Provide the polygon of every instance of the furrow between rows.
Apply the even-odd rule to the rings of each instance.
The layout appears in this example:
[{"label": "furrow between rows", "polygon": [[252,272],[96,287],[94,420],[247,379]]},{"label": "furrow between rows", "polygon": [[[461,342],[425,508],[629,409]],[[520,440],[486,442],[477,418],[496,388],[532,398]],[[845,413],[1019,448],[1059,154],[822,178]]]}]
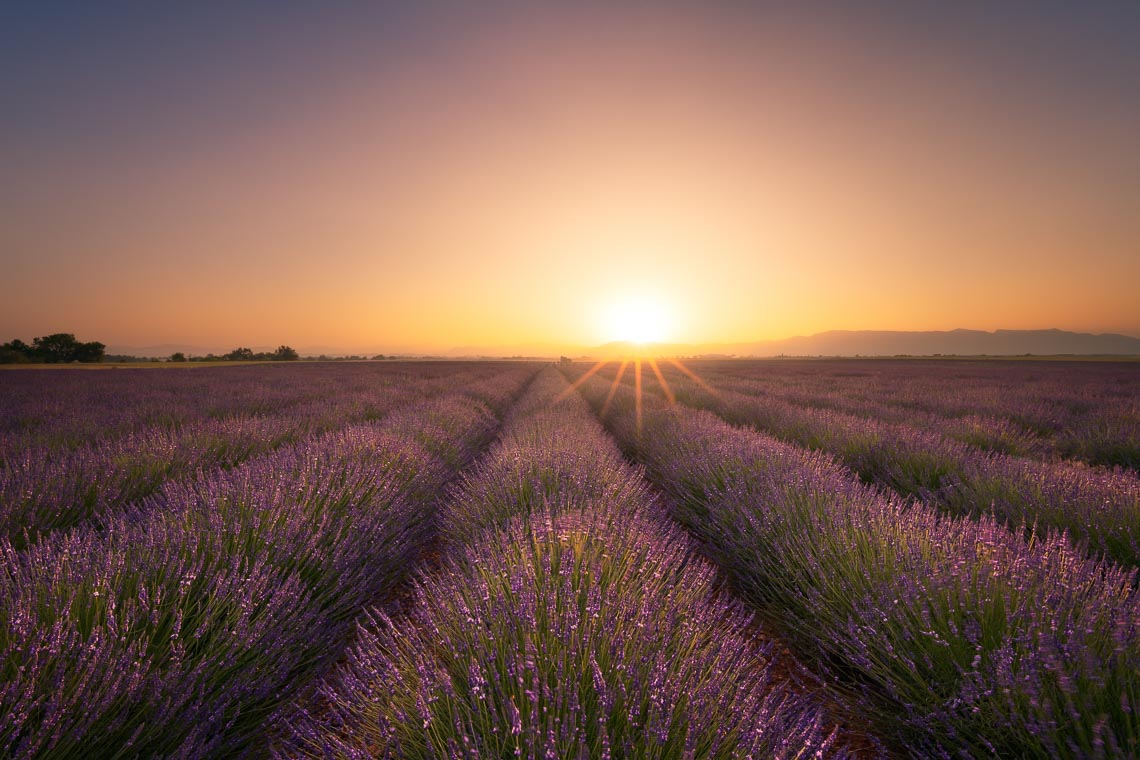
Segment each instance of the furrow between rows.
[{"label": "furrow between rows", "polygon": [[791,445],[751,429],[737,428],[707,412],[669,405],[647,393],[639,402],[627,387],[611,392],[611,383],[594,377],[580,386],[596,409],[608,405],[605,422],[622,446],[647,468],[647,476],[668,496],[669,512],[707,543],[748,602],[778,620],[801,654],[860,697],[879,728],[899,749],[918,756],[1085,757],[1102,755],[1129,756],[1140,752],[1140,599],[1134,587],[1135,572],[1083,557],[1060,534],[1022,536],[987,515],[974,520],[948,517],[927,506],[894,497],[861,483],[830,456]]},{"label": "furrow between rows", "polygon": [[1061,458],[1078,459],[1092,464],[1140,469],[1140,409],[1136,408],[1137,372],[1127,364],[964,362],[931,363],[879,360],[830,363],[791,361],[702,365],[716,387],[810,409],[827,410],[934,431],[969,444],[1002,453],[1050,461]]},{"label": "furrow between rows", "polygon": [[1035,528],[1066,532],[1080,551],[1110,559],[1128,567],[1140,566],[1140,477],[1131,471],[1093,467],[1077,462],[1042,462],[985,451],[930,431],[795,406],[788,403],[721,390],[711,392],[676,371],[666,376],[676,401],[691,407],[711,411],[733,425],[746,425],[797,445],[833,454],[863,479],[906,497],[912,497],[952,515],[993,516],[1013,530],[1028,534]]},{"label": "furrow between rows", "polygon": [[32,544],[45,535],[90,521],[104,521],[157,494],[157,501],[164,501],[163,488],[206,478],[260,456],[269,456],[280,447],[303,442],[359,422],[378,419],[400,407],[474,383],[478,374],[459,370],[440,380],[434,378],[401,386],[361,386],[353,392],[287,408],[271,416],[244,416],[188,422],[175,428],[153,427],[141,429],[115,440],[94,442],[72,449],[29,448],[7,456],[0,467],[0,533],[19,548]]},{"label": "furrow between rows", "polygon": [[629,466],[578,396],[565,394],[567,383],[553,369],[540,376],[509,417],[500,440],[462,479],[441,515],[447,556],[419,577],[412,600],[396,614],[375,613],[365,624],[347,663],[325,682],[322,709],[298,715],[278,756],[345,757],[791,757],[844,754],[818,705],[772,685],[768,652],[749,635],[749,617],[739,603],[717,592],[717,575],[685,533],[669,524],[637,470]]},{"label": "furrow between rows", "polygon": [[393,413],[377,423],[361,424],[280,450],[239,467],[171,488],[156,508],[111,519],[102,531],[90,526],[48,536],[23,553],[0,543],[0,751],[9,757],[201,757],[263,752],[269,717],[338,656],[361,608],[400,584],[433,535],[432,506],[448,481],[489,441],[498,423],[488,404],[503,412],[534,370],[504,368],[483,381]]}]

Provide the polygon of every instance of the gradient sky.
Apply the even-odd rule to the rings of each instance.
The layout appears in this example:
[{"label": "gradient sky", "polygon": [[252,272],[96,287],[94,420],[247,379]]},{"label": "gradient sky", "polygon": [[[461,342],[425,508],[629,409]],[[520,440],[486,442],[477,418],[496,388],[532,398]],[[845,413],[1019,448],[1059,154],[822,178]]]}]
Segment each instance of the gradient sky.
[{"label": "gradient sky", "polygon": [[668,339],[689,342],[749,341],[838,329],[1058,328],[1140,333],[1140,3],[888,3],[796,4],[796,11],[747,3],[408,3],[401,9],[348,4],[181,5],[35,2],[0,8],[0,341],[64,331],[115,346],[323,346],[354,350],[446,349],[454,346],[593,345],[617,337],[607,316],[644,301],[665,313]]}]

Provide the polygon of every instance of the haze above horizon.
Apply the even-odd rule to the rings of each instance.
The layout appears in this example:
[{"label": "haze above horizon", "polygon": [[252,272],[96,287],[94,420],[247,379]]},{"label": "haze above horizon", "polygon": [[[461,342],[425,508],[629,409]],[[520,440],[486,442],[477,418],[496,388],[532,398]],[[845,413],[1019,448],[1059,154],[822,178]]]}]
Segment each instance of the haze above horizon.
[{"label": "haze above horizon", "polygon": [[1132,4],[889,4],[779,9],[724,2],[613,7],[609,4],[439,3],[336,8],[295,3],[167,7],[49,3],[8,6],[0,28],[0,268],[7,286],[0,307],[0,341],[64,332],[117,345],[318,345],[428,350],[459,346],[594,345],[620,340],[697,344],[754,342],[836,330],[1059,329],[1140,336],[1135,292],[1140,273],[1140,6]]}]

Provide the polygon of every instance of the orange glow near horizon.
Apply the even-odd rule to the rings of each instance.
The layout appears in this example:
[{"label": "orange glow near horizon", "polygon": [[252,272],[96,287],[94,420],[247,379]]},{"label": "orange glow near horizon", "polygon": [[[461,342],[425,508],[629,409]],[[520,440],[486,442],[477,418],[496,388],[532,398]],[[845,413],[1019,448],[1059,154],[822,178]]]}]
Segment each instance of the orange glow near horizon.
[{"label": "orange glow near horizon", "polygon": [[[1131,48],[1034,52],[1030,45],[992,45],[971,26],[933,42],[906,32],[907,19],[704,4],[620,8],[587,4],[580,7],[490,7],[453,16],[417,10],[392,18],[299,24],[267,42],[185,46],[212,52],[160,60],[146,77],[130,56],[86,69],[89,56],[27,46],[49,75],[27,83],[28,104],[8,104],[0,146],[7,181],[0,189],[0,263],[9,287],[0,303],[0,341],[64,332],[119,348],[226,350],[289,344],[305,352],[447,352],[583,356],[612,341],[693,345],[741,344],[834,330],[1060,329],[1140,335],[1134,283],[1140,282],[1140,150],[1140,100],[1115,93],[1133,82]],[[1083,63],[1054,76],[1067,59]]]}]

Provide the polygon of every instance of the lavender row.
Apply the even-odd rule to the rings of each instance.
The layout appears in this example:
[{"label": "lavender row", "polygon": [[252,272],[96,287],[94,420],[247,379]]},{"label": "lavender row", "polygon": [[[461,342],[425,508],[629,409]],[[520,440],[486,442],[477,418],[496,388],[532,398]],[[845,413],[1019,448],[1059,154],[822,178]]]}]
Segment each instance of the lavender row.
[{"label": "lavender row", "polygon": [[720,390],[712,394],[676,372],[668,379],[679,402],[712,411],[731,423],[754,426],[781,439],[835,455],[865,480],[921,500],[955,515],[993,515],[1014,528],[1034,525],[1067,531],[1077,543],[1087,543],[1090,551],[1129,566],[1140,565],[1140,476],[1133,472],[1092,467],[1076,462],[1043,462],[982,451],[936,433],[825,410],[809,409],[773,399]]},{"label": "lavender row", "polygon": [[723,363],[709,367],[715,372],[718,387],[775,397],[791,403],[924,427],[969,443],[999,452],[1046,459],[1073,458],[1093,464],[1140,469],[1140,365],[1130,363],[1080,362],[893,362],[882,361]]},{"label": "lavender row", "polygon": [[29,449],[71,448],[95,441],[111,440],[135,431],[152,428],[176,429],[184,424],[237,416],[279,415],[304,404],[370,388],[391,387],[429,378],[428,367],[420,364],[410,371],[406,364],[338,364],[334,372],[326,365],[298,364],[231,367],[197,367],[190,369],[116,369],[112,371],[25,370],[0,374],[0,398],[6,413],[0,422],[0,458]]},{"label": "lavender row", "polygon": [[638,472],[628,466],[577,396],[548,403],[566,383],[551,372],[540,377],[506,423],[503,438],[464,480],[444,514],[444,530],[456,555],[419,580],[407,614],[390,617],[378,612],[366,619],[347,663],[323,688],[324,709],[297,717],[289,743],[276,753],[282,757],[720,757],[841,755],[814,708],[769,685],[764,655],[745,635],[748,617],[737,603],[715,600],[715,571],[695,556],[692,543],[679,532],[665,528]]},{"label": "lavender row", "polygon": [[567,392],[568,385],[560,373],[552,370],[541,372],[504,421],[503,432],[491,451],[464,474],[441,516],[441,536],[452,545],[474,545],[488,539],[487,532],[533,514],[544,516],[563,499],[605,502],[614,512],[636,512],[652,501],[644,480],[626,464],[613,439],[604,432],[579,394]]},{"label": "lavender row", "polygon": [[[38,537],[55,530],[68,528],[93,518],[102,519],[159,490],[166,482],[181,479],[215,468],[227,468],[288,443],[356,421],[379,418],[397,406],[460,387],[474,379],[470,371],[454,371],[450,374],[397,387],[386,383],[378,387],[354,382],[350,391],[298,404],[272,416],[256,417],[244,416],[186,422],[177,427],[152,427],[134,431],[121,438],[99,441],[73,449],[46,450],[38,446],[10,455],[0,466],[0,532],[19,547],[34,542]],[[340,368],[325,369],[330,378],[338,377]],[[198,370],[195,374],[205,377],[211,370]],[[128,397],[129,383],[119,390]],[[224,385],[224,375],[212,381]]]},{"label": "lavender row", "polygon": [[860,403],[952,418],[978,414],[1003,416],[1038,434],[1051,435],[1072,427],[1081,427],[1090,416],[1135,416],[1137,396],[1140,391],[1140,368],[1133,362],[913,361],[842,361],[721,362],[707,367],[721,377],[736,377],[782,395],[802,394],[805,400],[822,396],[832,396],[852,404]]},{"label": "lavender row", "polygon": [[[378,423],[353,425],[192,482],[170,487],[135,511],[111,520],[103,532],[88,527],[49,536],[23,553],[0,541],[0,754],[13,757],[116,756],[203,757],[247,752],[264,746],[269,715],[340,653],[361,606],[399,584],[430,538],[432,503],[449,478],[488,440],[497,423],[483,402],[457,393],[404,408]],[[506,369],[473,390],[479,395],[501,401],[517,393],[529,372]]]},{"label": "lavender row", "polygon": [[[982,407],[967,411],[956,405],[946,410],[932,411],[918,406],[919,400],[910,401],[904,388],[897,399],[855,384],[837,387],[821,378],[809,377],[805,383],[790,387],[773,387],[770,381],[709,373],[707,380],[719,389],[739,392],[754,397],[811,409],[824,410],[932,431],[977,447],[1002,453],[1039,459],[1062,459],[1061,451],[1052,431],[1047,433],[1025,426],[1011,417],[992,408]],[[922,389],[928,394],[956,395],[959,389],[948,377],[942,385]],[[1074,435],[1076,431],[1066,430],[1064,435]]]},{"label": "lavender row", "polygon": [[[1140,751],[1140,613],[1135,572],[1085,558],[1059,534],[1040,531],[1027,540],[989,517],[972,520],[951,518],[860,483],[829,455],[805,450],[752,430],[735,428],[710,413],[663,405],[647,397],[639,428],[631,392],[622,389],[611,403],[608,426],[647,468],[649,478],[668,495],[671,512],[709,545],[747,599],[776,615],[804,653],[861,696],[876,724],[903,749],[915,756],[1082,757],[1131,756]],[[582,387],[592,403],[600,407],[609,391],[608,383],[595,379]]]},{"label": "lavender row", "polygon": [[7,413],[0,425],[0,452],[36,445],[75,445],[97,437],[110,436],[153,425],[176,426],[182,422],[242,414],[255,414],[283,410],[304,395],[308,382],[321,376],[311,372],[270,372],[268,368],[214,368],[204,371],[140,369],[80,372],[56,369],[5,372],[0,383],[0,392]]}]

